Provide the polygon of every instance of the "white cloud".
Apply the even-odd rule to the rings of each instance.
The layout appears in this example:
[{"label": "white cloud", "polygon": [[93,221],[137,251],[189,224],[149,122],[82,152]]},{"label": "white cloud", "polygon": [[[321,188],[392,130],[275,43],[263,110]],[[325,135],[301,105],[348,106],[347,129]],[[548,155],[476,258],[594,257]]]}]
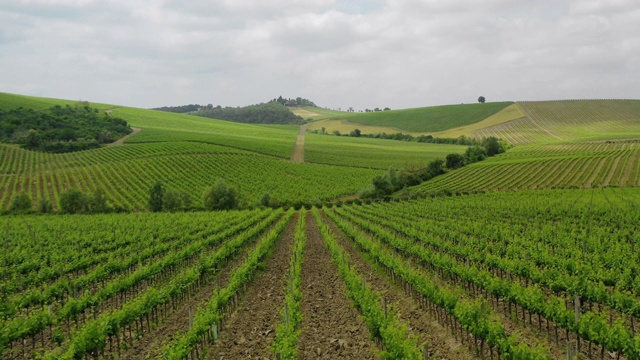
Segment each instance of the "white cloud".
[{"label": "white cloud", "polygon": [[146,107],[197,102],[236,105],[265,101],[278,95],[307,97],[324,106],[361,109],[387,106],[398,108],[474,101],[482,93],[489,101],[554,98],[615,97],[640,98],[637,86],[640,60],[640,6],[633,0],[591,1],[587,0],[455,1],[422,0],[354,1],[339,0],[205,1],[150,0],[140,1],[37,0],[16,2],[0,0],[0,91],[107,102]]}]

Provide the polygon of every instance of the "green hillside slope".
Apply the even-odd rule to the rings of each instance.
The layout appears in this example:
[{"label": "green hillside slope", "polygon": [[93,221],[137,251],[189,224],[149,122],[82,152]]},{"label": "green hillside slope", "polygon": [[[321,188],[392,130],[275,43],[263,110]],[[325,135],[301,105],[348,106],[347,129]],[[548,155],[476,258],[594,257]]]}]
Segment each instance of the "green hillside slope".
[{"label": "green hillside slope", "polygon": [[523,109],[524,117],[476,131],[477,137],[494,136],[507,140],[516,147],[499,156],[468,166],[422,184],[411,191],[424,194],[445,191],[472,191],[566,187],[640,186],[640,100],[575,100],[568,101],[526,102],[517,104]]},{"label": "green hillside slope", "polygon": [[420,108],[363,113],[357,113],[345,114],[330,118],[334,120],[345,120],[350,123],[368,125],[393,127],[406,132],[439,132],[479,122],[503,109],[511,104],[511,102],[498,102],[494,103],[439,106]]}]

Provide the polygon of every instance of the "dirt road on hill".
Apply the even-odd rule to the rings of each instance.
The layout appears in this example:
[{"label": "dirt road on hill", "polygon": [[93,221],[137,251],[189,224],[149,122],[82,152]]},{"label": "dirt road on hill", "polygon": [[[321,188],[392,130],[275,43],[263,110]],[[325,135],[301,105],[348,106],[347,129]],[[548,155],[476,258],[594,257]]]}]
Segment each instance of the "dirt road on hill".
[{"label": "dirt road on hill", "polygon": [[307,125],[301,125],[299,133],[297,136],[296,143],[294,146],[290,161],[291,160],[293,162],[304,163],[304,149],[305,137]]},{"label": "dirt road on hill", "polygon": [[108,146],[119,146],[124,145],[124,141],[130,137],[138,133],[143,129],[139,128],[132,128],[133,131],[129,134],[123,137],[112,143],[105,145]]}]

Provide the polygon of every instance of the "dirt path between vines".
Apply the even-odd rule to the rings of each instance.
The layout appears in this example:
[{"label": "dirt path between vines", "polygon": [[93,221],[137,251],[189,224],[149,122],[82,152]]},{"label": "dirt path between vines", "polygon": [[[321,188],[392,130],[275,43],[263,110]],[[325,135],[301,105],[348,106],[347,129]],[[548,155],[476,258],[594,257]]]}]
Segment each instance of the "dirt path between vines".
[{"label": "dirt path between vines", "polygon": [[301,308],[303,317],[300,326],[302,332],[299,339],[298,359],[375,359],[376,346],[371,339],[370,332],[351,301],[347,296],[347,291],[328,250],[322,240],[319,229],[312,214],[308,211],[306,221],[306,234],[307,238],[302,269],[302,279],[301,286],[303,294]]},{"label": "dirt path between vines", "polygon": [[129,134],[121,138],[116,141],[106,145],[108,147],[115,146],[119,146],[124,145],[124,141],[136,134],[140,132],[143,129],[141,128],[132,128],[133,131]]},{"label": "dirt path between vines", "polygon": [[242,264],[246,260],[247,256],[258,244],[260,240],[267,232],[266,231],[261,233],[255,241],[249,245],[242,248],[228,264],[216,275],[211,276],[207,284],[196,291],[193,297],[181,304],[154,328],[151,333],[145,333],[140,339],[130,346],[128,350],[122,354],[124,359],[139,359],[162,358],[163,354],[163,346],[172,342],[174,338],[179,336],[189,329],[190,317],[194,317],[199,305],[200,306],[210,299],[216,287],[226,287],[233,271]]},{"label": "dirt path between vines", "polygon": [[350,256],[351,264],[359,273],[364,275],[372,288],[383,296],[391,306],[399,310],[399,318],[408,325],[413,333],[418,336],[419,340],[418,344],[425,344],[429,350],[429,358],[441,360],[460,360],[479,359],[469,349],[454,338],[450,331],[442,326],[425,311],[421,310],[419,306],[410,296],[406,295],[400,287],[392,283],[390,279],[381,271],[374,270],[364,254],[360,252],[352,242],[348,240],[332,221],[322,213],[323,221],[328,224],[332,232],[340,244]]},{"label": "dirt path between vines", "polygon": [[274,255],[266,263],[265,270],[255,278],[234,312],[230,315],[220,333],[219,339],[208,349],[208,354],[203,358],[216,360],[223,359],[227,360],[236,359],[273,359],[270,347],[274,340],[276,327],[281,321],[280,313],[284,303],[285,287],[288,277],[291,254],[297,220],[299,215],[292,217],[283,234],[277,243]]},{"label": "dirt path between vines", "polygon": [[296,142],[294,146],[290,160],[294,162],[303,163],[304,161],[304,149],[305,137],[307,125],[301,125],[299,133],[297,136]]}]

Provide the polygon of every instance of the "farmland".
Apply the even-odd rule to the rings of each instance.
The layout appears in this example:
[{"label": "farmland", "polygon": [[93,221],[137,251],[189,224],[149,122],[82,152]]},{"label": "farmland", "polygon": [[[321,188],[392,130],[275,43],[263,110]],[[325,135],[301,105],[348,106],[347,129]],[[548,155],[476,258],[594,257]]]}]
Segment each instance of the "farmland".
[{"label": "farmland", "polygon": [[[467,147],[308,133],[303,135],[304,163],[289,162],[299,126],[252,125],[104,104],[91,104],[142,129],[119,145],[62,154],[27,151],[15,145],[0,144],[0,208],[7,209],[15,194],[27,193],[35,204],[45,198],[58,205],[63,190],[74,187],[86,193],[103,190],[111,206],[126,213],[60,215],[8,213],[0,218],[1,244],[0,359],[146,359],[325,358],[378,359],[561,359],[575,357],[593,359],[640,359],[640,249],[640,124],[640,102],[625,100],[585,101],[503,103],[484,114],[469,115],[447,128],[436,122],[428,124],[442,133],[470,136],[498,136],[514,146],[502,154],[456,169],[400,192],[403,199],[379,201],[350,198],[390,166],[416,168],[452,153],[463,154]],[[238,190],[244,210],[202,212],[199,205],[186,212],[149,213],[149,190],[156,181],[187,194],[198,204],[204,189],[221,177]],[[0,110],[27,105],[39,110],[75,102],[0,94]],[[280,201],[299,206],[258,206],[264,193]],[[336,115],[318,110],[316,119]]]},{"label": "farmland", "polygon": [[[447,105],[421,108],[383,111],[364,113],[346,113],[327,118],[327,120],[346,120],[348,123],[356,125],[380,126],[398,129],[393,132],[426,133],[434,133],[475,123],[480,121],[496,113],[510,105],[510,102],[499,102],[497,103],[454,105]],[[370,133],[368,130],[364,133]]]},{"label": "farmland", "polygon": [[363,138],[357,138],[314,134],[308,133],[305,140],[305,160],[314,163],[330,164],[357,167],[364,167],[382,169],[386,169],[392,166],[397,168],[409,166],[423,166],[430,161],[436,159],[443,159],[448,153],[463,153],[467,147],[455,145],[432,144]]},{"label": "farmland", "polygon": [[[278,209],[188,214],[125,214],[57,216],[28,216],[4,220],[3,311],[1,347],[3,358],[14,359],[36,356],[63,358],[101,357],[182,359],[186,357],[253,356],[272,357],[276,353],[308,357],[318,352],[326,356],[379,357],[421,359],[423,355],[446,359],[503,358],[560,358],[569,346],[591,359],[609,353],[631,359],[640,357],[637,301],[640,291],[636,278],[637,253],[640,195],[635,189],[599,189],[508,192],[294,211]],[[329,326],[334,320],[344,325],[339,328]]]}]

